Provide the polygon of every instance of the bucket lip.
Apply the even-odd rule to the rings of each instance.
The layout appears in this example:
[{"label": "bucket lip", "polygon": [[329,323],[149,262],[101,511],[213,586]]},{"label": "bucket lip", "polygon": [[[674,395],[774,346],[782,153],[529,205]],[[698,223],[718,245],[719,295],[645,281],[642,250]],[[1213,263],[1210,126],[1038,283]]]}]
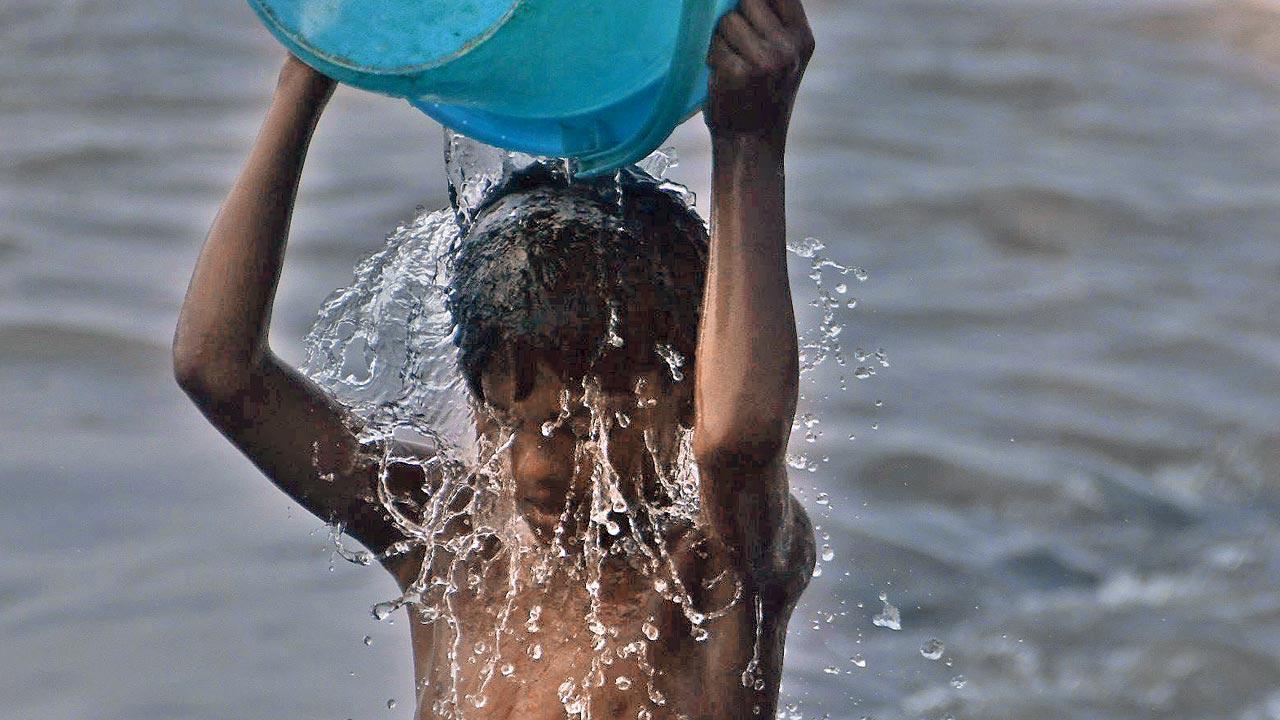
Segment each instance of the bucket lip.
[{"label": "bucket lip", "polygon": [[[516,140],[460,123],[472,109],[463,106],[451,105],[420,99],[407,99],[410,104],[444,126],[466,137],[497,147],[541,157],[564,158],[561,154],[548,152],[548,148],[542,145]],[[632,141],[613,147],[614,152],[624,151],[619,157],[626,156],[627,160],[579,171],[583,177],[598,175],[637,161],[661,145],[667,138],[662,138],[641,145],[634,137]],[[677,127],[687,122],[701,111],[705,97],[705,89],[692,93],[680,112]],[[653,91],[660,80],[649,84],[636,93],[641,94]]]},{"label": "bucket lip", "polygon": [[[467,116],[474,113],[481,117],[483,126],[495,120],[503,124],[523,124],[529,120],[543,123],[564,121],[569,118],[580,120],[639,96],[656,94],[659,88],[667,79],[665,74],[632,92],[622,100],[615,103],[571,116],[561,117],[521,118],[495,113],[466,106],[435,101],[422,98],[405,98],[411,105],[441,124],[464,136],[493,146],[537,156],[562,158],[567,157],[578,157],[582,155],[566,155],[548,150],[547,146],[533,142],[526,142],[519,138],[514,139],[499,132],[490,132],[482,128],[478,130],[470,125]],[[684,118],[688,119],[700,109],[702,100],[697,100]]]},{"label": "bucket lip", "polygon": [[[687,61],[679,73],[674,60],[667,72],[632,93],[628,98],[653,93],[661,97],[665,110],[660,107],[626,138],[612,145],[568,155],[581,163],[577,173],[585,177],[596,176],[637,161],[665,142],[670,133],[660,134],[654,132],[655,126],[671,122],[671,130],[684,124],[701,111],[706,97],[706,87],[697,83],[706,69],[705,58],[700,56],[695,60]],[[420,98],[407,98],[409,103],[435,120],[461,134],[487,144],[537,156],[562,157],[566,155],[526,138],[513,138],[486,128],[487,122],[483,122],[477,127],[471,126],[466,117],[470,112],[478,112],[482,120],[513,121],[512,117],[480,111],[464,106],[438,102]],[[737,0],[717,0],[717,6],[708,19],[712,26],[737,4]],[[686,75],[679,83],[673,75]],[[537,118],[546,122],[552,118]]]},{"label": "bucket lip", "polygon": [[265,0],[247,0],[250,4],[266,22],[273,32],[315,59],[352,72],[381,76],[413,74],[442,66],[467,54],[476,46],[488,40],[509,21],[516,11],[525,4],[525,0],[512,0],[506,11],[488,27],[448,54],[434,59],[428,62],[383,69],[365,66],[348,59],[323,52],[299,36],[296,32],[283,22]]}]

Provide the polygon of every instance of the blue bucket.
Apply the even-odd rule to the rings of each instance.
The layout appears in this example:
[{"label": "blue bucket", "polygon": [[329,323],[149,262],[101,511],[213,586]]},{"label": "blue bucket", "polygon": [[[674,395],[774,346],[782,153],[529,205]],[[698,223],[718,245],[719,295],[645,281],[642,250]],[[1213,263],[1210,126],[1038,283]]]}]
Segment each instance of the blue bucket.
[{"label": "blue bucket", "polygon": [[488,144],[536,155],[576,158],[581,174],[596,175],[639,160],[658,147],[675,127],[698,111],[704,100],[707,81],[706,55],[716,22],[736,4],[736,0],[248,0],[270,31],[295,55],[324,74],[355,87],[403,98],[447,127]]}]

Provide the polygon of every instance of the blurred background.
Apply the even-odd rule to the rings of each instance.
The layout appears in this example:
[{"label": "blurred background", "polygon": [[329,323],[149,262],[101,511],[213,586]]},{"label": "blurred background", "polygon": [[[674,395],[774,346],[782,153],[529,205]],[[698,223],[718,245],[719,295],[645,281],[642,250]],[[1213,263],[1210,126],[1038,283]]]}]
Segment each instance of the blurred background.
[{"label": "blurred background", "polygon": [[[841,310],[846,351],[883,349],[888,363],[825,364],[804,381],[814,443],[792,441],[817,467],[792,474],[830,553],[790,625],[783,717],[904,719],[1280,719],[1280,31],[1280,7],[1259,1],[1079,0],[1058,1],[808,0],[818,46],[796,109],[788,155],[790,236],[821,238],[831,259],[868,270],[866,282],[843,278],[859,307]],[[271,486],[187,404],[171,379],[167,347],[198,247],[263,117],[283,55],[243,2],[0,0],[0,649],[0,719],[408,718],[413,709],[406,628],[373,622],[368,607],[395,592],[382,571],[333,562],[326,529]],[[405,103],[341,88],[319,126],[305,170],[271,340],[293,362],[321,300],[417,206],[446,206],[440,129]],[[706,130],[697,116],[672,136],[681,161],[671,176],[694,189],[705,212],[709,169]],[[808,260],[790,258],[803,327],[817,322]],[[874,625],[882,592],[901,612],[901,630]],[[868,364],[877,374],[857,381],[852,365]]]}]

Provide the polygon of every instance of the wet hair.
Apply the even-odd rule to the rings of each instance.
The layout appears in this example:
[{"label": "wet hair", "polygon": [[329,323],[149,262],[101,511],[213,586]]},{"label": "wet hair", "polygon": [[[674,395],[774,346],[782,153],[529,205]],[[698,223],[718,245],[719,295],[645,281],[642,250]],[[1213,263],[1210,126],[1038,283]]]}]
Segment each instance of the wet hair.
[{"label": "wet hair", "polygon": [[[526,397],[533,387],[536,359],[545,359],[567,385],[593,373],[608,386],[634,382],[633,375],[662,363],[657,346],[667,346],[686,358],[685,372],[692,366],[708,252],[708,232],[703,221],[677,191],[632,167],[616,179],[576,179],[572,184],[545,167],[535,167],[515,175],[476,210],[474,222],[466,227],[453,260],[448,305],[453,318],[461,372],[475,398],[484,401],[480,374],[494,361],[515,374],[516,398]],[[621,345],[609,342],[614,332],[622,339]]]}]

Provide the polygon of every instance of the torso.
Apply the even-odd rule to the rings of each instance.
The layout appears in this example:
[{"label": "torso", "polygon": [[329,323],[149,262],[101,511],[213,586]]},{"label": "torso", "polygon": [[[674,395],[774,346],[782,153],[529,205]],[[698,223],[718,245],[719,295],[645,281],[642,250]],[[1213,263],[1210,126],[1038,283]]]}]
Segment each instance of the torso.
[{"label": "torso", "polygon": [[[452,599],[457,628],[444,620],[410,622],[418,691],[417,716],[420,720],[598,718],[715,720],[774,716],[786,625],[803,581],[790,587],[743,587],[735,603],[736,577],[729,552],[696,530],[689,530],[667,541],[671,559],[697,610],[708,614],[705,639],[699,641],[683,607],[657,592],[653,577],[642,575],[617,556],[606,560],[601,578],[595,632],[588,621],[592,603],[584,580],[556,571],[542,586],[532,581],[525,560],[519,568],[523,583],[509,593],[511,564],[501,552],[475,587],[461,589]],[[743,676],[755,657],[756,671]],[[456,672],[448,656],[456,649]],[[757,632],[757,605],[763,619]],[[538,619],[530,625],[531,610]]]}]

